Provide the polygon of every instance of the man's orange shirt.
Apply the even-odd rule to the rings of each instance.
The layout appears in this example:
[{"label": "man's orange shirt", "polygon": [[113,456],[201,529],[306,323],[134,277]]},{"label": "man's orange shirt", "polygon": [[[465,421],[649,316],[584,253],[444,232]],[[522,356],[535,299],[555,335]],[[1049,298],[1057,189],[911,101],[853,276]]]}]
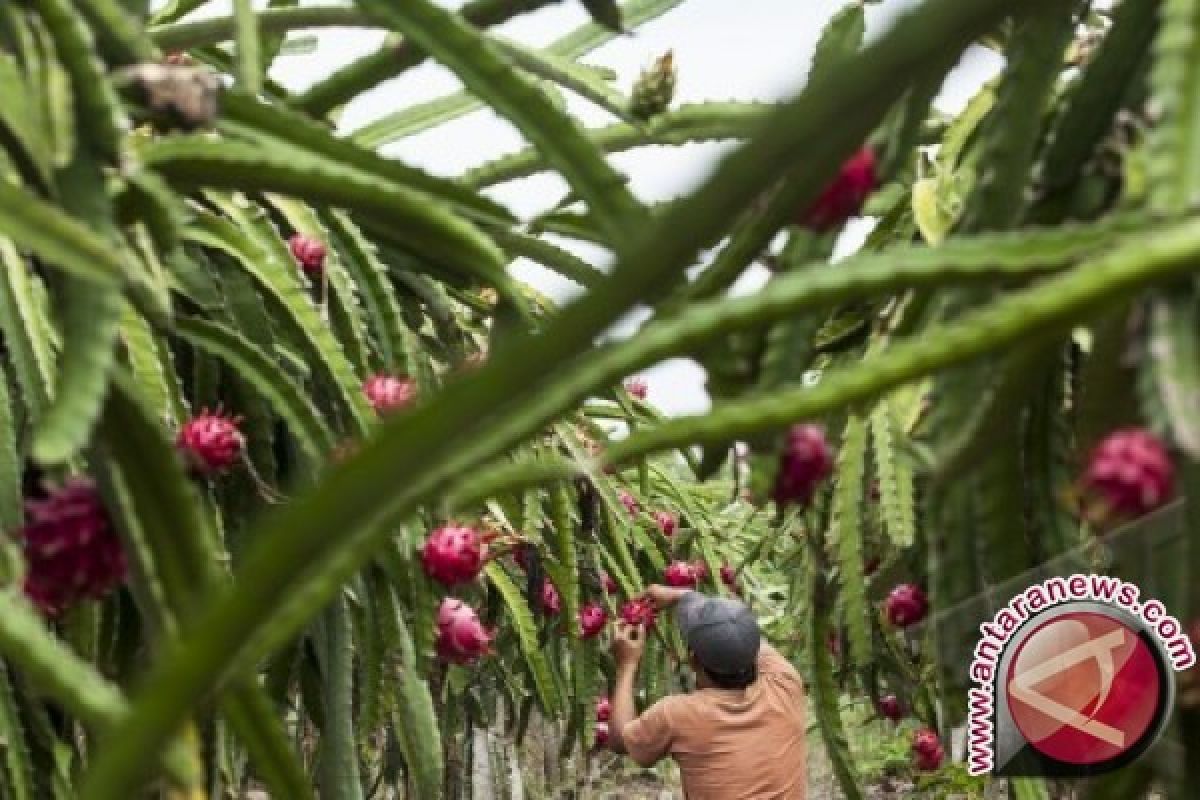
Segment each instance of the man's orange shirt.
[{"label": "man's orange shirt", "polygon": [[765,641],[758,655],[758,678],[749,688],[732,690],[710,688],[683,695],[672,695],[657,702],[624,729],[621,737],[629,754],[642,764],[656,761],[670,754],[680,766],[685,796],[690,800],[804,800],[806,794],[805,696],[802,681],[796,670]]}]

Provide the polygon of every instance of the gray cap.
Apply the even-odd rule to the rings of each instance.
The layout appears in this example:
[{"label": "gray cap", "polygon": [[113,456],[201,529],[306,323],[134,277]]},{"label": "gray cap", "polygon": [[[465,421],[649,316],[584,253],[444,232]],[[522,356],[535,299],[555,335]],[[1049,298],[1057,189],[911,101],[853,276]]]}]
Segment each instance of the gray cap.
[{"label": "gray cap", "polygon": [[756,664],[760,643],[760,631],[754,614],[745,604],[732,599],[709,597],[691,590],[679,600],[676,607],[676,620],[685,641],[702,666],[710,672],[722,676],[739,676],[750,670]]}]

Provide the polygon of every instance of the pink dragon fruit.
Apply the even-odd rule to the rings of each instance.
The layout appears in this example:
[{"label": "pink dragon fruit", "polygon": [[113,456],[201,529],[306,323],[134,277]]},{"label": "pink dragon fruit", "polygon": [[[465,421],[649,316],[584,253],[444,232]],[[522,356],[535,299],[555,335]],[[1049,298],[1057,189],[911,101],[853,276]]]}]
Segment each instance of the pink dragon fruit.
[{"label": "pink dragon fruit", "polygon": [[677,528],[677,519],[673,514],[667,511],[656,511],[653,515],[654,521],[664,536],[669,538],[673,536]]},{"label": "pink dragon fruit", "polygon": [[324,265],[327,254],[326,246],[317,239],[301,233],[297,233],[290,237],[288,244],[292,254],[305,273],[314,278],[321,276],[324,270]]},{"label": "pink dragon fruit", "polygon": [[417,395],[417,386],[413,380],[406,378],[400,378],[384,374],[376,374],[368,378],[363,385],[363,390],[370,404],[378,414],[385,415],[405,408],[411,404]]},{"label": "pink dragon fruit", "polygon": [[610,739],[609,724],[604,722],[598,722],[595,727],[595,741],[596,747],[606,747]]},{"label": "pink dragon fruit", "polygon": [[912,747],[916,768],[921,771],[936,771],[941,765],[945,756],[943,747],[938,736],[934,731],[927,729],[920,729],[913,736]]},{"label": "pink dragon fruit", "polygon": [[720,569],[720,577],[722,582],[731,589],[736,588],[737,584],[737,574],[733,567],[727,564],[723,564]]},{"label": "pink dragon fruit", "polygon": [[794,503],[804,505],[809,502],[818,485],[831,475],[833,468],[833,457],[827,444],[823,430],[817,425],[801,424],[792,427],[788,434],[786,445],[781,457],[772,497],[778,505],[783,506]]},{"label": "pink dragon fruit", "polygon": [[900,700],[893,694],[889,694],[880,698],[878,706],[881,715],[887,719],[896,722],[903,718],[904,712],[904,707]]},{"label": "pink dragon fruit", "polygon": [[547,579],[543,581],[541,590],[540,603],[541,609],[544,614],[551,616],[559,614],[561,610],[561,599],[557,589],[551,581]]},{"label": "pink dragon fruit", "polygon": [[239,428],[240,418],[205,411],[182,424],[176,439],[176,446],[183,455],[190,469],[196,474],[211,475],[223,473],[236,463],[244,450],[245,438]]},{"label": "pink dragon fruit", "polygon": [[664,572],[664,581],[668,586],[677,587],[695,587],[697,584],[697,578],[694,567],[689,563],[681,561],[675,561],[668,565]]},{"label": "pink dragon fruit", "polygon": [[892,625],[904,628],[921,622],[926,616],[928,609],[927,597],[920,587],[911,583],[905,583],[894,587],[885,599],[885,611],[887,618]]},{"label": "pink dragon fruit", "polygon": [[797,222],[802,226],[819,233],[835,229],[860,212],[865,201],[878,184],[875,153],[868,147],[864,147],[844,162],[837,177],[824,189],[822,193],[800,216]]},{"label": "pink dragon fruit", "polygon": [[582,638],[587,639],[596,638],[604,629],[608,620],[608,614],[604,607],[597,603],[587,603],[579,610],[579,620]]},{"label": "pink dragon fruit", "polygon": [[448,597],[443,599],[438,611],[437,620],[437,636],[435,646],[437,655],[442,661],[455,664],[468,664],[489,653],[494,634],[483,626],[475,610],[456,598]]},{"label": "pink dragon fruit", "polygon": [[622,605],[619,612],[622,619],[625,623],[635,626],[644,625],[649,627],[654,625],[656,618],[656,612],[652,603],[646,598],[633,598]]},{"label": "pink dragon fruit", "polygon": [[471,527],[449,524],[435,529],[426,540],[421,557],[423,569],[429,577],[447,586],[473,581],[481,571],[486,559],[486,547],[479,532]]},{"label": "pink dragon fruit", "polygon": [[94,484],[90,479],[76,477],[41,499],[30,499],[25,502],[26,522],[20,531],[27,568],[24,583],[24,591],[29,600],[46,616],[55,616],[82,600],[101,598],[125,580],[127,565],[121,544]]},{"label": "pink dragon fruit", "polygon": [[1127,518],[1139,516],[1162,506],[1171,495],[1174,469],[1170,456],[1164,443],[1151,433],[1140,429],[1125,429],[1110,434],[1093,450],[1082,483],[1086,495],[1101,506],[1103,511]]},{"label": "pink dragon fruit", "polygon": [[600,722],[608,722],[611,717],[611,704],[608,696],[602,696],[597,700],[596,707],[596,720]]}]

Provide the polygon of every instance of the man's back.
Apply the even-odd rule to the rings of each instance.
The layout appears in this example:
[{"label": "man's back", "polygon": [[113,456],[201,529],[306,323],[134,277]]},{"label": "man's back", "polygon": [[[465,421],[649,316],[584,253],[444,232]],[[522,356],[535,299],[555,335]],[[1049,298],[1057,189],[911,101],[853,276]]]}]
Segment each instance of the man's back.
[{"label": "man's back", "polygon": [[802,681],[792,666],[764,641],[758,654],[758,679],[746,689],[702,689],[690,694],[667,697],[653,706],[624,728],[624,743],[630,754],[644,764],[671,755],[680,766],[687,800],[804,800],[806,787],[805,702]]}]

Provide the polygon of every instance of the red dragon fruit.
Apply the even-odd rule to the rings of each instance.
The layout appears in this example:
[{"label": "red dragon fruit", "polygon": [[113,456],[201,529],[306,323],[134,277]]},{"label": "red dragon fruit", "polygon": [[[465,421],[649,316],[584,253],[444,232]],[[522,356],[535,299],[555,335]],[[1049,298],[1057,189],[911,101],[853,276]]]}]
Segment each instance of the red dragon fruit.
[{"label": "red dragon fruit", "polygon": [[648,384],[644,379],[638,378],[632,378],[625,383],[625,388],[629,395],[639,400],[645,400],[648,392]]},{"label": "red dragon fruit", "polygon": [[641,506],[638,500],[629,492],[621,489],[618,493],[619,500],[626,510],[631,516],[635,516],[641,511]]},{"label": "red dragon fruit", "polygon": [[292,254],[305,273],[314,278],[321,276],[327,254],[326,247],[320,240],[301,233],[297,233],[290,237],[288,244]]},{"label": "red dragon fruit", "polygon": [[236,463],[244,450],[245,438],[239,428],[240,418],[205,411],[182,424],[176,439],[176,445],[193,471],[198,474],[212,475],[224,472]]},{"label": "red dragon fruit", "polygon": [[677,519],[673,514],[667,511],[658,511],[653,514],[654,520],[663,535],[669,538],[673,536],[677,528]]},{"label": "red dragon fruit", "polygon": [[798,424],[790,429],[780,463],[773,492],[774,501],[781,506],[794,503],[803,505],[809,502],[818,485],[831,475],[833,468],[833,458],[821,427],[809,424]]},{"label": "red dragon fruit", "polygon": [[656,618],[656,610],[648,598],[636,598],[628,601],[622,605],[619,612],[622,619],[625,623],[635,626],[644,625],[648,627],[654,625]]},{"label": "red dragon fruit", "polygon": [[443,599],[438,611],[437,620],[437,636],[435,646],[437,656],[443,661],[455,664],[468,664],[489,652],[492,639],[495,634],[483,626],[475,610],[456,598],[448,597]]},{"label": "red dragon fruit", "polygon": [[886,719],[896,722],[903,718],[904,712],[904,708],[902,702],[893,694],[889,694],[880,698],[878,706],[880,713]]},{"label": "red dragon fruit", "polygon": [[722,582],[728,587],[732,589],[737,588],[737,574],[733,567],[727,564],[723,564],[720,569],[720,577]]},{"label": "red dragon fruit", "polygon": [[602,696],[597,700],[596,707],[596,720],[600,722],[608,722],[611,717],[611,704],[609,696]]},{"label": "red dragon fruit", "polygon": [[470,582],[477,577],[485,562],[486,547],[480,534],[471,527],[448,524],[434,530],[425,542],[421,558],[425,573],[431,578],[447,586]]},{"label": "red dragon fruit", "polygon": [[911,583],[905,583],[894,587],[885,600],[885,613],[890,623],[898,627],[907,627],[921,622],[926,616],[928,609],[927,597],[920,587]]},{"label": "red dragon fruit", "polygon": [[677,587],[695,587],[697,584],[697,578],[695,570],[691,564],[681,561],[675,561],[668,565],[664,572],[664,581],[668,586]]},{"label": "red dragon fruit", "polygon": [[604,722],[598,722],[595,727],[595,743],[597,747],[607,747],[610,738],[609,729],[609,724]]},{"label": "red dragon fruit", "polygon": [[579,620],[582,638],[589,639],[596,637],[604,630],[608,620],[608,614],[604,607],[596,603],[587,603],[579,610]]},{"label": "red dragon fruit", "polygon": [[618,593],[619,589],[618,585],[614,578],[607,572],[602,572],[600,575],[600,583],[603,590],[607,595],[612,595]]},{"label": "red dragon fruit", "polygon": [[540,600],[540,606],[543,613],[549,616],[560,614],[561,609],[561,599],[558,590],[550,580],[546,579],[542,584]]},{"label": "red dragon fruit", "polygon": [[25,504],[26,522],[20,532],[27,568],[24,584],[25,595],[44,615],[55,616],[82,600],[101,598],[124,581],[127,569],[126,559],[120,542],[93,482],[85,478],[76,478],[49,493],[45,498],[27,500]]},{"label": "red dragon fruit", "polygon": [[1126,518],[1139,516],[1162,506],[1171,495],[1173,480],[1173,465],[1166,447],[1161,440],[1148,431],[1137,429],[1125,429],[1110,434],[1093,450],[1083,481],[1084,490],[1089,499],[1099,505],[1102,511]]},{"label": "red dragon fruit", "polygon": [[376,374],[368,378],[363,385],[363,390],[371,406],[382,416],[402,409],[410,405],[416,397],[417,391],[416,383],[412,380],[407,378],[400,378],[384,374]]},{"label": "red dragon fruit", "polygon": [[850,218],[859,214],[866,199],[877,185],[876,162],[874,151],[865,146],[844,162],[837,177],[824,189],[822,193],[805,211],[798,220],[798,224],[818,233],[834,229],[842,225]]},{"label": "red dragon fruit", "polygon": [[934,731],[927,729],[920,729],[913,736],[912,747],[916,768],[921,771],[936,771],[941,765],[945,756],[943,747],[938,736]]}]

